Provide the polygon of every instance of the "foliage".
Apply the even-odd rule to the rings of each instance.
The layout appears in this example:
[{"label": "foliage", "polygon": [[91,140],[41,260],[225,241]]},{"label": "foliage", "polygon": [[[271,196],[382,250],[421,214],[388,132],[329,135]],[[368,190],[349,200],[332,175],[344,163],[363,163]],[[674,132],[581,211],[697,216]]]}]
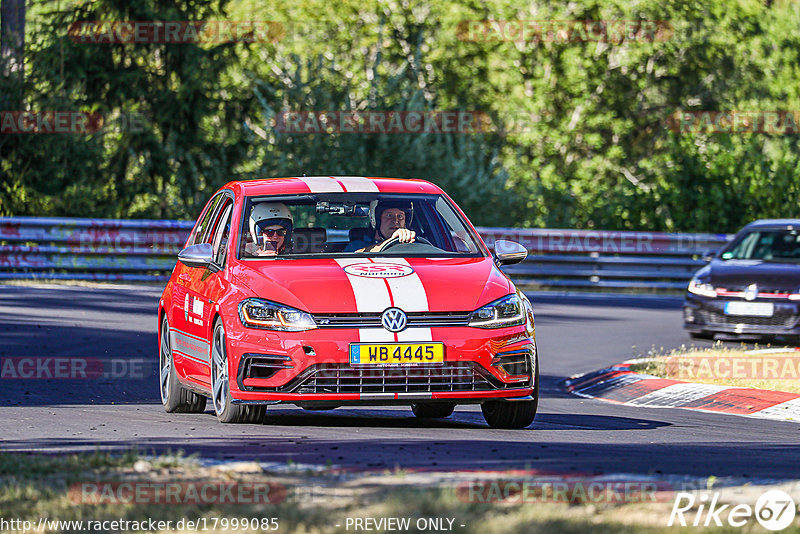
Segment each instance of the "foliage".
[{"label": "foliage", "polygon": [[[376,74],[373,85],[359,87],[357,82],[342,81],[337,64],[323,59],[302,61],[298,56],[292,56],[275,79],[258,81],[255,91],[262,108],[260,124],[252,126],[254,155],[250,160],[261,164],[244,176],[257,178],[266,176],[317,175],[385,176],[430,179],[453,194],[456,201],[479,224],[510,224],[506,203],[511,201],[504,188],[507,176],[499,164],[498,149],[487,137],[479,134],[425,133],[323,133],[307,134],[282,132],[277,126],[287,110],[342,111],[342,102],[347,102],[346,109],[380,113],[414,111],[434,113],[437,109],[435,96],[429,99],[417,81],[417,73],[408,72],[404,64],[388,75]],[[370,68],[377,73],[381,71],[377,58]]]},{"label": "foliage", "polygon": [[26,52],[29,64],[25,91],[29,110],[79,110],[102,115],[104,128],[88,134],[11,135],[2,137],[4,213],[133,217],[184,217],[200,209],[210,192],[230,179],[230,169],[246,155],[240,126],[250,104],[248,89],[230,77],[241,44],[101,43],[85,42],[67,37],[70,24],[79,21],[213,20],[226,18],[223,1],[153,0],[132,3],[122,0],[102,0],[80,3],[58,9],[58,2],[49,2],[50,11],[40,12]]},{"label": "foliage", "polygon": [[[538,1],[524,5],[510,0],[425,1],[371,0],[264,2],[257,0],[148,0],[129,4],[121,0],[102,0],[61,5],[49,1],[28,11],[34,34],[28,41],[24,99],[32,109],[83,109],[105,113],[138,112],[149,118],[146,131],[80,136],[0,136],[0,213],[140,217],[194,217],[203,201],[228,179],[298,174],[412,175],[440,183],[479,224],[677,231],[732,231],[758,217],[800,217],[795,197],[800,193],[798,135],[674,131],[674,117],[681,111],[751,111],[800,110],[800,33],[800,5],[792,1],[590,0],[558,4]],[[75,20],[212,20],[216,19],[280,21],[286,33],[278,43],[199,45],[86,45],[67,40],[64,28]],[[494,116],[497,129],[481,134],[282,134],[273,128],[274,115],[287,110],[412,110],[480,110]],[[557,38],[520,42],[464,39],[463,22],[488,20],[667,21],[671,30],[658,39],[588,40],[584,42]]]}]

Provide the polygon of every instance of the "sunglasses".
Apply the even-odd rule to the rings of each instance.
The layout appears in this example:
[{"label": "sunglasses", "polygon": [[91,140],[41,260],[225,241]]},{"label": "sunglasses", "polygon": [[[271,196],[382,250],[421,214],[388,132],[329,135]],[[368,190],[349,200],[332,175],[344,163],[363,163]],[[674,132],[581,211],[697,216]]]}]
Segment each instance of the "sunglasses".
[{"label": "sunglasses", "polygon": [[268,235],[266,236],[268,237],[272,237],[276,235],[280,237],[284,237],[286,234],[286,229],[282,228],[278,229],[272,229],[268,228],[266,229],[262,229],[260,233]]}]

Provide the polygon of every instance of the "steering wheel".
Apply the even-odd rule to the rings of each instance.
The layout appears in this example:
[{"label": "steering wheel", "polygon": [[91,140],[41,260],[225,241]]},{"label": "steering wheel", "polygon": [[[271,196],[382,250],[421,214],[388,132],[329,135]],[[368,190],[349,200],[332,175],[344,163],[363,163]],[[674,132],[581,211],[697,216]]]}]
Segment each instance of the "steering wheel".
[{"label": "steering wheel", "polygon": [[420,243],[429,245],[433,246],[431,242],[425,238],[421,237],[415,237],[414,243],[401,243],[398,237],[393,237],[385,242],[379,247],[374,250],[376,252],[382,252],[386,250],[399,244],[407,244]]}]

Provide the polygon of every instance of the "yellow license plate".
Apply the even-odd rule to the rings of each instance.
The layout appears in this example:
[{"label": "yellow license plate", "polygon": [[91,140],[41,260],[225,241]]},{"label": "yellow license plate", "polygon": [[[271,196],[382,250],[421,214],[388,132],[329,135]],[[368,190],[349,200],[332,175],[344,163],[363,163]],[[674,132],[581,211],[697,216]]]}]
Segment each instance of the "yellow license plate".
[{"label": "yellow license plate", "polygon": [[386,344],[371,344],[351,343],[350,348],[350,356],[349,360],[351,365],[418,365],[444,362],[444,349],[442,343],[409,344],[400,343]]}]

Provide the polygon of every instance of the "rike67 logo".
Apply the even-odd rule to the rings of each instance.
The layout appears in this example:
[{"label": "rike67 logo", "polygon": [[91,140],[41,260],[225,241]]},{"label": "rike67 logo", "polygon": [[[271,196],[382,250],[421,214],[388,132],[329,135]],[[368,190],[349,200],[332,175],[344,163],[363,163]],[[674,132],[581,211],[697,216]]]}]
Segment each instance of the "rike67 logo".
[{"label": "rike67 logo", "polygon": [[371,278],[391,278],[407,276],[415,271],[408,265],[385,263],[362,263],[349,265],[344,267],[344,271],[348,274],[355,276]]},{"label": "rike67 logo", "polygon": [[[796,506],[792,497],[787,493],[781,490],[774,489],[766,492],[759,497],[754,507],[748,504],[738,504],[734,506],[720,503],[720,495],[718,491],[711,495],[706,492],[697,493],[685,492],[680,492],[676,494],[671,514],[668,522],[668,526],[678,525],[683,526],[713,526],[722,527],[726,523],[732,527],[744,527],[753,517],[765,529],[773,532],[783,530],[792,524],[796,515]],[[694,514],[694,521],[684,515]]]}]

